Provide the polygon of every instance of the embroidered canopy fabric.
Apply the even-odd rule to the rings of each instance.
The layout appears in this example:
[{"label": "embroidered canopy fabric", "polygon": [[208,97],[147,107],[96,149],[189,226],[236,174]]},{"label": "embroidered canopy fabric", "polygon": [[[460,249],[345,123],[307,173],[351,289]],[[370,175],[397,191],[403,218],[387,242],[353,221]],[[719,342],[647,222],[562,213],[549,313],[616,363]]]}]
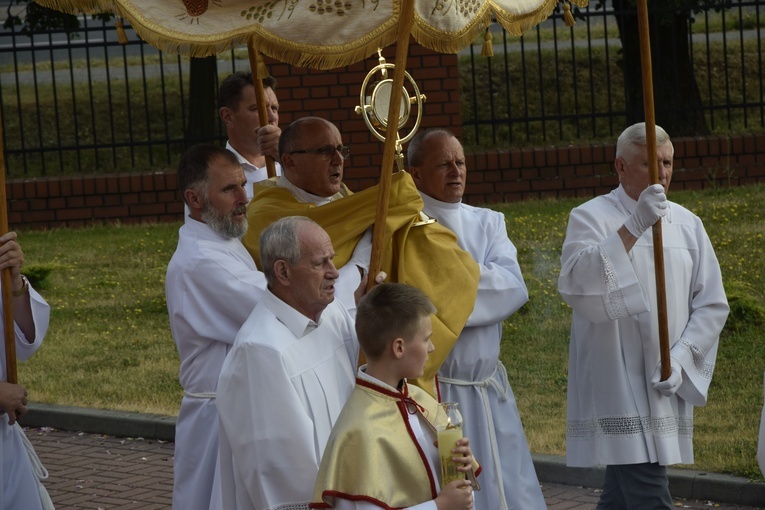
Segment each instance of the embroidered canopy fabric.
[{"label": "embroidered canopy fabric", "polygon": [[[278,60],[297,66],[319,69],[330,69],[352,64],[395,42],[403,0],[35,0],[41,5],[62,11],[76,13],[113,12],[128,20],[140,37],[163,51],[198,57],[214,55],[230,48],[244,46],[252,35],[258,51]],[[412,34],[420,44],[438,52],[454,53],[468,45],[494,18],[510,33],[516,35],[546,19],[552,12],[559,0],[413,0],[415,13]],[[589,0],[570,0],[576,5],[585,6]]]}]

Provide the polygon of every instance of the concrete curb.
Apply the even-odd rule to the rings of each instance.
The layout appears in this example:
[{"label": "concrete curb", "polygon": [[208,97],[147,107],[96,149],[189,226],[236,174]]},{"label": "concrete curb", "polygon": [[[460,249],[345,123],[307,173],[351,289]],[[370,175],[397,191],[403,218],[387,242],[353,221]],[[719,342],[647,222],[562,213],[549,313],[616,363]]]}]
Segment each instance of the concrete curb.
[{"label": "concrete curb", "polygon": [[[765,483],[754,483],[743,477],[686,469],[668,468],[670,491],[673,497],[695,500],[709,500],[740,505],[761,507],[765,506]],[[565,466],[565,457],[543,454],[532,454],[538,478],[541,483],[547,482],[568,485],[598,488],[603,486],[605,467],[575,468]]]},{"label": "concrete curb", "polygon": [[[63,430],[78,431],[124,437],[139,437],[169,441],[174,441],[176,416],[92,409],[44,404],[30,404],[28,413],[19,421],[25,427],[51,427]],[[742,477],[692,470],[669,468],[668,472],[671,492],[674,497],[697,500],[708,500],[750,506],[765,506],[765,483],[754,483]],[[597,488],[602,486],[605,472],[604,467],[578,468],[566,467],[564,457],[544,454],[532,454],[539,481],[559,484]]]},{"label": "concrete curb", "polygon": [[42,427],[46,426],[63,430],[78,431],[123,437],[139,437],[170,441],[174,441],[176,417],[164,415],[94,409],[46,404],[29,404],[29,412],[18,422],[24,427]]}]

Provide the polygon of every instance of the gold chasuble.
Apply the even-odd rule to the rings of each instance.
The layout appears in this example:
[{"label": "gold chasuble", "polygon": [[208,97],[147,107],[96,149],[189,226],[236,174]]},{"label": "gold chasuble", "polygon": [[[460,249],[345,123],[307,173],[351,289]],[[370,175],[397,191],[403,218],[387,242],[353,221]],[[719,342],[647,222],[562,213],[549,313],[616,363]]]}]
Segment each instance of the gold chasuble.
[{"label": "gold chasuble", "polygon": [[335,424],[324,451],[310,507],[319,509],[334,508],[336,498],[374,503],[383,508],[403,508],[434,499],[437,495],[435,482],[439,475],[430,470],[426,454],[419,445],[409,424],[408,412],[420,412],[432,428],[437,412],[437,402],[421,389],[404,384],[401,391],[394,392],[357,377],[356,385]]},{"label": "gold chasuble", "polygon": [[[411,382],[421,387],[437,398],[435,376],[459,336],[474,306],[479,276],[479,267],[469,254],[458,246],[455,234],[437,223],[414,225],[419,221],[423,203],[409,173],[401,172],[393,175],[391,186],[390,202],[383,243],[382,270],[387,273],[389,282],[406,283],[419,288],[432,300],[438,310],[433,320],[432,341],[437,349],[429,357],[423,377]],[[286,216],[297,215],[310,217],[325,229],[332,240],[336,255],[334,262],[339,269],[349,261],[358,242],[366,230],[374,224],[379,186],[375,186],[321,206],[298,202],[288,189],[277,186],[275,181],[263,181],[254,185],[254,196],[248,207],[248,229],[243,239],[243,243],[261,270],[258,246],[260,233],[272,222]]]}]

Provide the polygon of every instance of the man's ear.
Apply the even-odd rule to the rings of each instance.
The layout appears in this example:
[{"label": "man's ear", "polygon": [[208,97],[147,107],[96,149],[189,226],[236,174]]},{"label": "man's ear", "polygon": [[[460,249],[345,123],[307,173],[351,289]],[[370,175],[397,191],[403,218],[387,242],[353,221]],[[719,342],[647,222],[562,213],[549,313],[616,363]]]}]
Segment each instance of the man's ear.
[{"label": "man's ear", "polygon": [[621,176],[626,172],[624,159],[620,156],[615,159],[614,163],[614,167],[618,177],[619,177],[621,181]]},{"label": "man's ear", "polygon": [[219,115],[223,123],[227,126],[233,123],[233,113],[234,113],[232,109],[228,107],[221,107],[219,110]]},{"label": "man's ear", "polygon": [[281,154],[280,160],[281,158],[281,164],[283,168],[284,169],[291,170],[294,166],[294,160],[291,154],[287,153],[282,155]]},{"label": "man's ear", "polygon": [[198,192],[191,188],[189,188],[184,191],[184,199],[190,209],[196,210],[200,210],[204,208],[204,204],[202,198]]},{"label": "man's ear", "polygon": [[290,286],[290,270],[289,266],[285,260],[281,260],[274,261],[274,265],[273,267],[275,276],[282,286]]},{"label": "man's ear", "polygon": [[405,343],[404,339],[399,337],[393,340],[391,344],[391,351],[395,359],[399,359],[403,358],[405,351]]},{"label": "man's ear", "polygon": [[407,170],[411,176],[416,185],[420,180],[420,171],[419,167],[411,166],[407,169]]}]

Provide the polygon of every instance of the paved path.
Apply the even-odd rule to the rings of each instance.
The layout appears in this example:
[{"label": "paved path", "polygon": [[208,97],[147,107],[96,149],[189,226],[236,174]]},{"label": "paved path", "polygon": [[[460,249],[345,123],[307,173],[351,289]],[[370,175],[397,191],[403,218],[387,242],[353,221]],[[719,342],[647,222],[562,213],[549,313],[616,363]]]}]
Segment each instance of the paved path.
[{"label": "paved path", "polygon": [[[89,433],[61,431],[45,427],[24,429],[50,475],[45,484],[57,509],[62,510],[78,508],[99,509],[133,509],[150,510],[167,509],[171,508],[172,471],[174,443],[136,438],[123,438]],[[548,483],[543,483],[543,490],[549,510],[590,510],[594,508],[599,494],[595,489]],[[753,507],[738,506],[707,501],[689,501],[676,499],[676,507],[692,509],[741,510],[757,510]]]}]

